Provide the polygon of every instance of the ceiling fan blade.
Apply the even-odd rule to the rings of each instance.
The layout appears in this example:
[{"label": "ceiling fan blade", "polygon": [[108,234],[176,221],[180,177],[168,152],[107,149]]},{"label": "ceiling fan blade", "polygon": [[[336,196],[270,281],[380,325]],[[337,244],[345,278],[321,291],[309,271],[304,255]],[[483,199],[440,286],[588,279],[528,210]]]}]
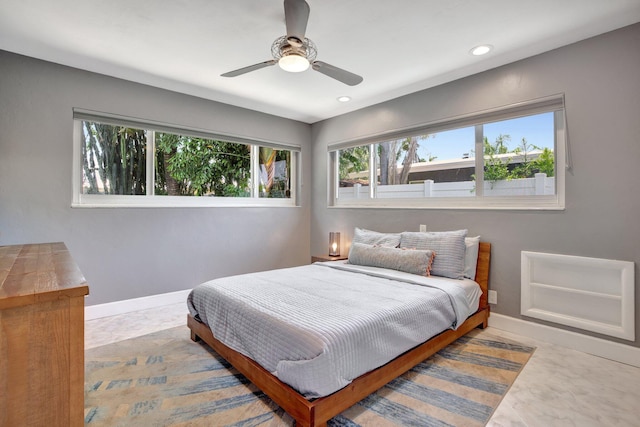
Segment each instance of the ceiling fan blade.
[{"label": "ceiling fan blade", "polygon": [[321,61],[314,61],[312,64],[312,68],[317,71],[350,86],[354,86],[357,85],[363,81],[363,78],[360,76],[334,66]]},{"label": "ceiling fan blade", "polygon": [[235,70],[234,70],[220,75],[223,77],[234,77],[253,71],[270,66],[274,65],[278,62],[275,60],[270,60],[263,62]]},{"label": "ceiling fan blade", "polygon": [[305,0],[284,0],[284,6],[287,36],[290,37],[295,37],[302,41],[304,40],[307,25],[310,11],[309,6]]}]

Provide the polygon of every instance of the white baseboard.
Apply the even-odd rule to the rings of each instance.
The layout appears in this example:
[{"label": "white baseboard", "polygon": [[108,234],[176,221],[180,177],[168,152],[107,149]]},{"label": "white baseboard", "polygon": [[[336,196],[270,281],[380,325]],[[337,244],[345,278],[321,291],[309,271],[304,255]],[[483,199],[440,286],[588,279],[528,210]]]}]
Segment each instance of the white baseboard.
[{"label": "white baseboard", "polygon": [[586,353],[623,363],[637,367],[640,367],[640,348],[622,344],[570,331],[560,329],[515,318],[494,313],[491,313],[488,326],[514,333],[538,340],[569,348]]},{"label": "white baseboard", "polygon": [[186,299],[191,289],[179,291],[119,301],[108,303],[89,306],[85,306],[85,320],[91,320],[121,314],[164,306],[182,302],[186,305]]}]

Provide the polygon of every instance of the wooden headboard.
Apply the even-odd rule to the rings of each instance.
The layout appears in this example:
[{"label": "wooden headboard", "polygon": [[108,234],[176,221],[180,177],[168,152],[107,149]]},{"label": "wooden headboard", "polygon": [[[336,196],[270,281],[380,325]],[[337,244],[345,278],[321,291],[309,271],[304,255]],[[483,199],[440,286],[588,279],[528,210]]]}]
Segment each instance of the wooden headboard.
[{"label": "wooden headboard", "polygon": [[480,242],[479,247],[478,260],[475,280],[481,287],[483,293],[480,299],[479,309],[483,309],[484,307],[488,307],[488,287],[490,267],[491,244],[487,242]]}]

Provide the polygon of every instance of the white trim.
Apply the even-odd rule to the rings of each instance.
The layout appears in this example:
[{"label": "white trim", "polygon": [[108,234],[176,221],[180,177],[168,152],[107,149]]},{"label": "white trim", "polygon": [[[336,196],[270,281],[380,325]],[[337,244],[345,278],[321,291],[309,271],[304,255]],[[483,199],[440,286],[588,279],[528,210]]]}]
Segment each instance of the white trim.
[{"label": "white trim", "polygon": [[185,290],[125,300],[117,301],[109,303],[99,304],[85,307],[85,320],[90,320],[122,314],[174,304],[182,302],[186,305],[187,297],[191,289]]},{"label": "white trim", "polygon": [[388,209],[444,209],[509,210],[565,210],[564,201],[557,195],[542,195],[540,196],[514,196],[492,197],[460,197],[402,198],[384,199],[379,198],[355,199],[337,199],[330,208],[365,208]]},{"label": "white trim", "polygon": [[[250,177],[259,177],[260,171],[260,166],[259,151],[260,147],[256,145],[251,145],[250,151],[251,155]],[[251,179],[251,198],[255,199],[259,198],[260,192],[260,180],[259,178],[256,180]]]},{"label": "white trim", "polygon": [[[151,156],[147,155],[145,156],[146,164],[146,196],[153,196],[155,187],[155,163],[156,155]],[[146,153],[155,153],[155,138],[156,130],[149,130],[146,134]]]},{"label": "white trim", "polygon": [[633,366],[640,367],[640,348],[605,340],[600,338],[594,337],[552,327],[494,313],[491,313],[489,320],[489,326],[509,332],[579,351]]},{"label": "white trim", "polygon": [[77,194],[78,202],[72,204],[72,208],[146,208],[150,207],[154,208],[161,207],[173,208],[178,207],[250,207],[296,207],[295,194],[290,198],[271,198],[235,197],[180,196],[175,196],[155,195],[151,196],[141,195],[112,195],[90,194]]}]

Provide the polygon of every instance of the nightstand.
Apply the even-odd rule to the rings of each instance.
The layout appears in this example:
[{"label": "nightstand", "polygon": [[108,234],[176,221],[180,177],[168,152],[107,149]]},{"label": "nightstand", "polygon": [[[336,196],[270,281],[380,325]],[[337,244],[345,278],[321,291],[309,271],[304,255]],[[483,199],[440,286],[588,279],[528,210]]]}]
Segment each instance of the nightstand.
[{"label": "nightstand", "polygon": [[313,263],[317,262],[330,261],[344,260],[348,259],[348,256],[337,256],[321,255],[311,256],[311,262]]}]

